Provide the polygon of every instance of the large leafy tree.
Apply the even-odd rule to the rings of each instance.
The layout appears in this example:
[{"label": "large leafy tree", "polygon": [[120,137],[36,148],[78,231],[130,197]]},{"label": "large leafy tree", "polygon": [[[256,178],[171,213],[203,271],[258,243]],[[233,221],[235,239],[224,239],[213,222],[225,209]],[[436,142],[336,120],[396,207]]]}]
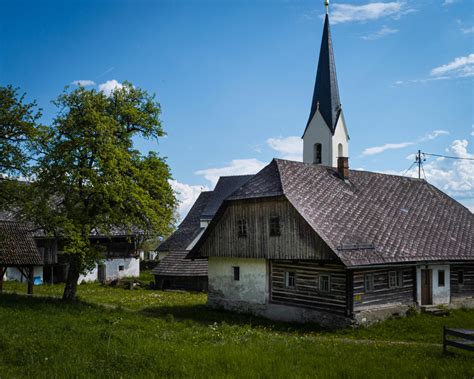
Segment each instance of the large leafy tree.
[{"label": "large leafy tree", "polygon": [[35,179],[32,185],[31,207],[26,211],[36,217],[35,221],[49,233],[62,236],[65,240],[64,252],[69,255],[69,270],[63,299],[75,299],[79,275],[92,267],[100,258],[100,252],[90,243],[89,234],[96,232],[107,234],[117,228],[157,235],[169,234],[174,222],[173,214],[176,203],[174,193],[169,183],[170,171],[165,159],[154,153],[143,155],[134,148],[134,140],[138,137],[157,139],[165,135],[160,120],[160,105],[145,91],[126,83],[123,87],[115,90],[108,96],[99,91],[80,88],[71,91],[67,90],[53,102],[60,111],[49,129],[45,152],[39,159],[34,170]]},{"label": "large leafy tree", "polygon": [[10,85],[4,87],[0,86],[0,209],[11,208],[14,206],[20,192],[18,189],[19,184],[17,180],[20,176],[24,178],[30,174],[33,160],[39,156],[44,135],[44,128],[38,123],[42,113],[37,107],[36,102],[26,102],[26,94],[20,94],[17,89]]}]

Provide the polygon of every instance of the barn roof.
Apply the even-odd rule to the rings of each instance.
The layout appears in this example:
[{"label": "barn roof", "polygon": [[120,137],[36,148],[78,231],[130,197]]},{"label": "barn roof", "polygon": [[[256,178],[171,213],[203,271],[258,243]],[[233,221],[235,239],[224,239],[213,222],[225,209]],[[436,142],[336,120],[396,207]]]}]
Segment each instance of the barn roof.
[{"label": "barn roof", "polygon": [[43,263],[32,235],[28,228],[23,224],[17,222],[7,221],[0,221],[0,266],[21,266],[42,265]]},{"label": "barn roof", "polygon": [[[229,201],[278,196],[285,196],[289,201],[314,230],[336,254],[345,265],[349,266],[424,261],[457,260],[474,260],[474,215],[465,207],[424,180],[370,172],[350,170],[349,180],[343,180],[334,168],[297,162],[275,159],[226,200],[223,206]],[[199,243],[193,250],[189,257],[198,255]],[[206,237],[207,230],[200,242]]]},{"label": "barn roof", "polygon": [[152,274],[166,276],[182,276],[186,277],[193,276],[208,276],[208,264],[207,260],[200,259],[196,260],[185,259],[189,251],[170,251],[166,257],[162,259],[158,265],[152,270]]},{"label": "barn roof", "polygon": [[207,191],[201,193],[187,215],[178,227],[179,228],[156,249],[161,252],[176,250],[185,250],[203,229],[200,225],[200,218],[204,209],[212,195],[212,191]]}]

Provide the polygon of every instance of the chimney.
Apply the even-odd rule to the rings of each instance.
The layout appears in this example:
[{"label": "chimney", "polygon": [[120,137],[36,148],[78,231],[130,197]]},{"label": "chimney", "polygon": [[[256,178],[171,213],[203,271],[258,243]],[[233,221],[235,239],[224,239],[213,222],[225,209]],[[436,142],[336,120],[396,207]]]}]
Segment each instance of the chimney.
[{"label": "chimney", "polygon": [[337,164],[337,170],[341,178],[345,180],[349,178],[349,158],[347,157],[338,157]]}]

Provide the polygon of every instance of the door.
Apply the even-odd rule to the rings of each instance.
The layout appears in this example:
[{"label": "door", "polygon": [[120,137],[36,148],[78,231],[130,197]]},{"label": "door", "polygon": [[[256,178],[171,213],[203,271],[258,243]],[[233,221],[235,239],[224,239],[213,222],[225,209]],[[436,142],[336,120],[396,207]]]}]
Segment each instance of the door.
[{"label": "door", "polygon": [[98,268],[98,280],[100,283],[104,283],[106,280],[106,265],[99,265]]},{"label": "door", "polygon": [[422,269],[421,272],[421,305],[431,305],[432,303],[432,270],[430,269]]}]

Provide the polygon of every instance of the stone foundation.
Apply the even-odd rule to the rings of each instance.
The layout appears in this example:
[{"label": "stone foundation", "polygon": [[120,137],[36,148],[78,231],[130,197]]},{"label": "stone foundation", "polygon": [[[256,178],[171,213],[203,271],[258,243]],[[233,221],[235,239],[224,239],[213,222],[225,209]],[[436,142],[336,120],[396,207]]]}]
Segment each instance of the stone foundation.
[{"label": "stone foundation", "polygon": [[474,308],[474,296],[470,296],[466,297],[456,297],[451,299],[451,303],[449,304],[449,308],[455,309],[464,308]]},{"label": "stone foundation", "polygon": [[354,320],[356,325],[366,326],[395,317],[404,317],[410,309],[414,309],[416,305],[412,305],[400,304],[395,305],[390,305],[382,306],[375,308],[371,308],[365,309],[358,311],[354,314]]}]

